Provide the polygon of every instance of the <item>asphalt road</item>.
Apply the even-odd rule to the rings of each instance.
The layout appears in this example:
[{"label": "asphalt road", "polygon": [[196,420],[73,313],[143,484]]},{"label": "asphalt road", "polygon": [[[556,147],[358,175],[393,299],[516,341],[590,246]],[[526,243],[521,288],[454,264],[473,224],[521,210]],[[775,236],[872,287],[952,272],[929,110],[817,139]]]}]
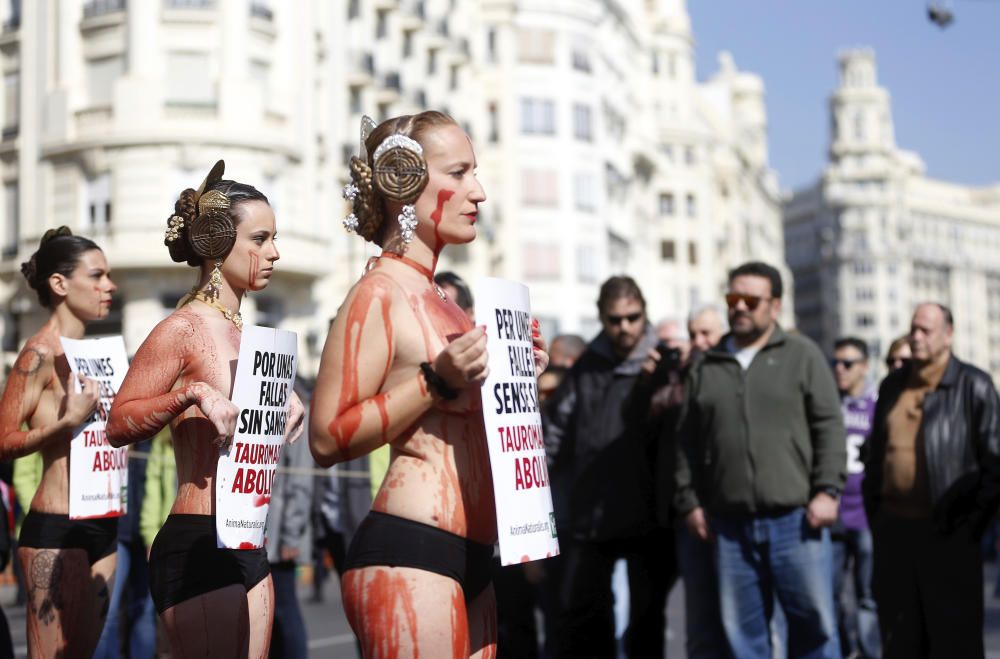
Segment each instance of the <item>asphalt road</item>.
[{"label": "asphalt road", "polygon": [[[324,590],[324,603],[313,603],[308,600],[309,588],[300,589],[301,606],[309,634],[310,658],[315,659],[355,659],[359,656],[355,647],[354,638],[343,614],[336,579],[329,579]],[[993,597],[993,587],[997,572],[996,564],[987,564],[984,592],[986,607],[986,638],[987,656],[991,659],[1000,659],[1000,599]],[[665,640],[666,656],[677,658],[684,656],[684,618],[682,586],[678,585],[671,594],[668,606],[668,628]],[[1,586],[0,591],[0,601],[10,624],[14,642],[16,657],[26,657],[24,613],[23,608],[13,606],[14,590],[12,586]]]}]

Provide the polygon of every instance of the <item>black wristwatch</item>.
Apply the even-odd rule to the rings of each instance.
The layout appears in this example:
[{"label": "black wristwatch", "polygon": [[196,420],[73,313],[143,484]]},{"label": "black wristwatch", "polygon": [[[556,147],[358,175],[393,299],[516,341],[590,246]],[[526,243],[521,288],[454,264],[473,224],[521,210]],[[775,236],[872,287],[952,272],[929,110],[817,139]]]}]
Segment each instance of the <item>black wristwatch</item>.
[{"label": "black wristwatch", "polygon": [[833,486],[826,486],[817,488],[813,494],[824,493],[836,500],[839,500],[841,494],[841,490]]}]

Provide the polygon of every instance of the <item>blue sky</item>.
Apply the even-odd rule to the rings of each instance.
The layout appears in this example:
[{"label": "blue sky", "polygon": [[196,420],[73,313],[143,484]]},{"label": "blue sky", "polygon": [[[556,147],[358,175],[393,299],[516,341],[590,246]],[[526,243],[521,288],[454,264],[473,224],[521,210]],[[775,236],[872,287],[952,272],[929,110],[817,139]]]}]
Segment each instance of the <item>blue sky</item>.
[{"label": "blue sky", "polygon": [[687,0],[694,33],[698,79],[705,79],[717,69],[716,56],[720,50],[730,50],[739,69],[761,74],[766,85],[771,164],[778,172],[782,189],[796,189],[816,179],[825,163],[828,140],[827,100],[838,81],[836,53],[845,48],[862,46],[874,48],[880,84],[891,93],[897,146],[917,152],[924,160],[929,176],[970,185],[1000,184],[1000,0],[936,0],[955,12],[955,21],[943,31],[925,17],[927,4],[924,0]]}]

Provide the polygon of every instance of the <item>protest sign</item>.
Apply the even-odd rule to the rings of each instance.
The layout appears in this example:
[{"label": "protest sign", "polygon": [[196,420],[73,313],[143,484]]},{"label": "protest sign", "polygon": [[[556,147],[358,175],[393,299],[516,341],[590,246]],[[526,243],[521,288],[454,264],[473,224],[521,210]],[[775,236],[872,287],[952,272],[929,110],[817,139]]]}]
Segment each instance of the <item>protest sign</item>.
[{"label": "protest sign", "polygon": [[292,332],[257,326],[243,327],[232,399],[239,410],[235,434],[230,450],[221,452],[216,472],[216,524],[219,547],[238,549],[255,549],[263,546],[265,525],[274,477],[286,428],[289,403],[293,391],[297,362],[297,336]]},{"label": "protest sign", "polygon": [[[124,515],[127,508],[127,473],[128,447],[114,448],[107,442],[105,430],[106,421],[115,396],[123,381],[129,366],[123,338],[115,336],[103,338],[78,340],[60,337],[66,358],[72,373],[82,375],[97,382],[99,389],[99,402],[95,411],[76,432],[70,446],[69,487],[69,518],[74,519],[116,517]],[[80,384],[74,379],[74,388],[80,392]]]},{"label": "protest sign", "polygon": [[478,281],[475,288],[475,312],[477,323],[486,325],[490,373],[481,390],[485,428],[491,464],[497,512],[498,532],[502,565],[508,565],[557,555],[559,551],[538,403],[537,379],[534,366],[529,296],[527,287],[519,283],[495,278],[486,278]]}]

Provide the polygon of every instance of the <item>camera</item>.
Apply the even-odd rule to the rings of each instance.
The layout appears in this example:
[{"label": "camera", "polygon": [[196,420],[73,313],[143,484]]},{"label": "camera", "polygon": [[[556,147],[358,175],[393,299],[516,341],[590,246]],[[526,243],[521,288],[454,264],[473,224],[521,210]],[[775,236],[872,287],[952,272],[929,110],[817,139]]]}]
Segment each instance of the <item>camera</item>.
[{"label": "camera", "polygon": [[660,360],[657,364],[656,373],[668,373],[681,370],[681,349],[669,347],[666,343],[661,341],[655,347],[660,356]]}]

